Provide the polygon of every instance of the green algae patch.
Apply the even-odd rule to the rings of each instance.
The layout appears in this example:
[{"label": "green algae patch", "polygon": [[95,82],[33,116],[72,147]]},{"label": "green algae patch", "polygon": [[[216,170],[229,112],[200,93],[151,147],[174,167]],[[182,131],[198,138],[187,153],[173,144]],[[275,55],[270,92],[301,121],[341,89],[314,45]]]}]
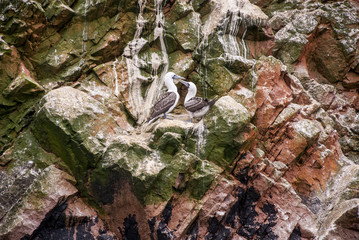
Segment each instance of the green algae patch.
[{"label": "green algae patch", "polygon": [[[135,137],[122,135],[115,140],[115,142],[108,147],[99,166],[92,172],[91,177],[90,192],[94,192],[94,189],[98,188],[97,183],[104,188],[106,188],[106,184],[110,183],[109,188],[114,188],[121,184],[115,181],[116,182],[109,181],[107,178],[118,175],[117,179],[126,179],[131,183],[134,192],[138,198],[143,200],[146,191],[151,185],[159,173],[167,165],[161,160],[158,152],[152,150],[142,142]],[[108,195],[106,199],[110,199],[114,198]],[[97,201],[104,202],[98,197]],[[102,178],[97,175],[108,177]],[[108,172],[110,174],[105,174],[104,172]],[[103,201],[108,203],[108,200]]]},{"label": "green algae patch", "polygon": [[39,84],[30,77],[26,75],[22,73],[10,83],[6,89],[4,89],[2,94],[8,99],[12,99],[18,102],[23,102],[29,98],[30,96],[30,98],[39,93],[39,92],[43,92],[44,90]]},{"label": "green algae patch", "polygon": [[17,137],[21,130],[28,126],[32,119],[33,114],[35,106],[38,102],[40,98],[44,93],[43,87],[37,83],[34,79],[24,73],[21,73],[14,79],[2,90],[2,94],[0,96],[0,112],[1,117],[0,118],[0,149],[6,148],[9,143]]},{"label": "green algae patch", "polygon": [[177,41],[180,45],[183,50],[186,51],[192,51],[195,49],[199,42],[199,35],[201,30],[200,25],[201,27],[201,21],[200,16],[199,14],[195,12],[191,12],[191,13],[175,22],[171,24],[172,23],[166,23],[167,32],[174,36]]},{"label": "green algae patch", "polygon": [[169,71],[172,71],[181,76],[185,77],[189,75],[195,68],[196,64],[194,60],[192,58],[191,54],[186,54],[180,51],[176,51],[169,55],[169,67],[170,65]]},{"label": "green algae patch", "polygon": [[54,154],[44,151],[41,147],[37,140],[33,135],[30,130],[26,130],[18,136],[14,142],[13,147],[9,149],[11,153],[9,155],[10,159],[24,164],[30,161],[31,162],[35,163],[35,167],[38,168],[43,169],[53,164],[57,164],[62,165],[60,160]]},{"label": "green algae patch", "polygon": [[169,15],[168,13],[165,17],[167,22],[171,22],[172,23],[188,15],[189,13],[193,11],[193,8],[187,3],[183,1],[175,1],[175,2],[172,7],[172,10]]},{"label": "green algae patch", "polygon": [[224,96],[217,101],[205,118],[204,122],[208,130],[205,146],[204,145],[205,153],[205,159],[212,161],[221,167],[226,168],[230,166],[235,157],[238,153],[240,146],[240,144],[234,139],[239,135],[241,131],[250,121],[251,117],[247,109],[237,102],[232,98],[228,96]]},{"label": "green algae patch", "polygon": [[[181,143],[181,134],[170,132],[165,132],[159,137],[157,142],[151,142],[152,149],[145,144],[146,140],[133,136],[122,135],[117,138],[114,143],[110,145],[104,155],[103,159],[97,168],[92,171],[90,179],[90,193],[99,205],[112,204],[115,194],[126,182],[130,183],[131,190],[142,204],[146,205],[166,201],[177,191],[181,193],[184,191],[193,192],[195,197],[202,195],[209,187],[214,178],[214,172],[217,174],[213,163],[207,164],[205,168],[196,168],[202,160],[193,154],[185,151],[180,147]],[[196,181],[201,182],[203,187],[201,191],[193,190]],[[194,178],[192,185],[187,189],[189,183]]]},{"label": "green algae patch", "polygon": [[9,45],[2,39],[3,35],[0,35],[0,61],[4,55],[9,55],[12,51]]},{"label": "green algae patch", "polygon": [[[93,155],[79,142],[75,141],[72,137],[70,132],[68,133],[64,132],[62,128],[57,125],[53,122],[46,118],[46,114],[42,112],[37,114],[32,131],[37,138],[40,143],[47,151],[52,152],[62,159],[68,168],[78,181],[86,179],[87,169],[95,166],[95,160]],[[67,126],[64,123],[63,126]]]},{"label": "green algae patch", "polygon": [[210,187],[212,183],[216,178],[223,170],[213,163],[206,160],[204,160],[196,162],[192,176],[188,183],[188,190],[190,194],[190,196],[198,200],[201,199]]},{"label": "green algae patch", "polygon": [[177,138],[181,145],[176,145],[175,149],[182,147],[189,153],[195,154],[196,148],[196,142],[198,141],[198,137],[196,134],[196,130],[194,129],[196,125],[194,123],[190,123],[179,120],[162,120],[156,127],[153,132],[153,135],[149,146],[152,148],[157,148],[160,138],[165,134],[172,134]]},{"label": "green algae patch", "polygon": [[0,112],[3,117],[0,118],[0,148],[6,148],[12,140],[13,141],[24,128],[29,125],[33,117],[34,110],[36,105],[40,100],[40,96],[28,100],[21,104],[16,104],[9,108],[3,108],[4,112]]},{"label": "green algae patch", "polygon": [[77,180],[80,185],[87,181],[88,170],[94,168],[101,157],[106,145],[120,130],[114,120],[108,112],[105,106],[85,93],[70,87],[64,87],[49,92],[41,101],[32,127],[32,131],[43,148],[50,152],[54,153],[63,160]]},{"label": "green algae patch", "polygon": [[[212,96],[217,94],[219,95],[223,95],[227,93],[230,89],[232,89],[239,80],[239,76],[235,74],[234,74],[225,67],[224,68],[223,63],[221,59],[216,59],[207,63],[206,66],[203,66],[205,74],[206,74],[206,81],[210,87],[209,88],[213,91]],[[204,69],[207,68],[207,70]]]},{"label": "green algae patch", "polygon": [[175,133],[180,135],[182,139],[185,139],[191,132],[193,128],[194,124],[181,121],[164,119],[160,121],[160,122],[155,128],[153,132],[154,139],[157,141],[161,136],[167,132]]},{"label": "green algae patch", "polygon": [[181,143],[181,137],[179,134],[167,132],[161,136],[158,142],[158,149],[162,152],[166,154],[173,155],[179,151]]},{"label": "green algae patch", "polygon": [[205,4],[207,4],[209,0],[193,0],[192,3],[192,5],[195,11],[199,11],[201,7],[202,8]]}]

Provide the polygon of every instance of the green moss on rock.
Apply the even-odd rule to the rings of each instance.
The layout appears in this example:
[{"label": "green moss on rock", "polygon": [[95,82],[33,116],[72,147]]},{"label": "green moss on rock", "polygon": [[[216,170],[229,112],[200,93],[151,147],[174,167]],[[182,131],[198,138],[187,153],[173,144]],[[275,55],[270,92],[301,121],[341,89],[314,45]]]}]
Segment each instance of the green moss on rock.
[{"label": "green moss on rock", "polygon": [[176,51],[169,55],[169,71],[172,71],[181,76],[185,77],[189,75],[195,68],[196,64],[191,55],[190,54],[186,54],[180,51]]},{"label": "green moss on rock", "polygon": [[177,152],[178,152],[181,144],[181,137],[179,134],[173,133],[168,132],[168,133],[163,134],[160,138],[158,142],[158,149],[162,152],[166,154],[173,155]]},{"label": "green moss on rock", "polygon": [[188,184],[188,190],[190,194],[190,196],[196,199],[201,199],[210,187],[212,183],[215,179],[222,171],[223,170],[214,164],[206,160],[196,162],[194,169],[194,172]]},{"label": "green moss on rock", "polygon": [[[164,201],[168,200],[177,189],[182,192],[186,189],[196,198],[203,195],[208,189],[215,176],[219,172],[218,168],[212,163],[205,163],[202,168],[197,167],[201,161],[198,157],[180,148],[182,138],[180,134],[171,132],[164,132],[156,141],[152,140],[151,146],[157,149],[151,149],[145,144],[146,140],[137,138],[134,136],[128,136],[122,135],[108,148],[100,165],[91,173],[90,187],[90,191],[98,203],[103,204],[111,203],[117,187],[125,182],[129,182],[132,190],[141,203],[145,205]],[[200,190],[194,189],[197,182],[203,183]],[[102,194],[96,194],[99,190]]]},{"label": "green moss on rock", "polygon": [[189,3],[182,1],[175,1],[175,2],[172,7],[170,14],[167,14],[166,17],[166,21],[173,23],[174,22],[184,17],[194,10],[193,9]]},{"label": "green moss on rock", "polygon": [[169,33],[176,38],[176,39],[180,44],[182,48],[186,51],[193,51],[196,47],[198,45],[199,39],[199,35],[201,30],[200,25],[201,27],[201,21],[198,13],[192,12],[185,17],[180,19],[172,24],[168,23],[166,23],[167,31]]},{"label": "green moss on rock", "polygon": [[14,143],[12,148],[10,149],[10,153],[9,157],[13,160],[18,162],[24,163],[24,164],[30,161],[35,163],[35,167],[43,169],[53,164],[57,164],[63,167],[63,165],[55,155],[47,152],[42,149],[37,140],[33,135],[30,130],[26,130],[18,136]]},{"label": "green moss on rock", "polygon": [[120,131],[116,123],[107,110],[105,106],[85,93],[70,87],[64,87],[49,92],[42,100],[35,118],[32,130],[34,134],[40,143],[46,150],[54,153],[62,159],[79,182],[79,184],[86,181],[88,169],[94,168],[98,160],[106,147],[106,143],[114,137],[114,135]]},{"label": "green moss on rock", "polygon": [[195,11],[201,10],[199,9],[201,8],[209,1],[207,0],[193,0],[192,3],[192,5]]},{"label": "green moss on rock", "polygon": [[240,145],[234,140],[236,136],[238,136],[242,128],[246,126],[250,121],[251,117],[247,109],[237,102],[232,98],[228,96],[224,96],[218,100],[204,119],[204,122],[208,130],[205,146],[205,158],[215,163],[220,166],[225,168],[229,167],[237,154],[239,150]]},{"label": "green moss on rock", "polygon": [[25,73],[21,73],[18,77],[13,80],[3,92],[3,94],[6,98],[14,100],[18,102],[23,102],[28,99],[32,97],[40,92],[44,91],[43,87],[41,86],[29,76],[25,75]]}]

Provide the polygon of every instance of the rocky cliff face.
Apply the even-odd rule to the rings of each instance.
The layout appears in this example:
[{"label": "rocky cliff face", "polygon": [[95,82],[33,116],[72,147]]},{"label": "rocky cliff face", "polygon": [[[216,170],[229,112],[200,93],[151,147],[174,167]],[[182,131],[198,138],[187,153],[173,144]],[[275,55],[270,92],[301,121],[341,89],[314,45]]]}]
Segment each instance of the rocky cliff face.
[{"label": "rocky cliff face", "polygon": [[[160,240],[171,239],[359,239],[359,113],[359,4],[355,1],[238,0],[0,0],[0,239],[156,239]],[[218,100],[203,119],[194,123],[185,122],[189,117],[182,106],[186,90],[177,83],[181,99],[171,116],[175,120],[161,119],[151,124],[145,123],[154,102],[163,91],[163,75],[170,70],[197,84],[198,96],[210,99],[217,96]]]}]

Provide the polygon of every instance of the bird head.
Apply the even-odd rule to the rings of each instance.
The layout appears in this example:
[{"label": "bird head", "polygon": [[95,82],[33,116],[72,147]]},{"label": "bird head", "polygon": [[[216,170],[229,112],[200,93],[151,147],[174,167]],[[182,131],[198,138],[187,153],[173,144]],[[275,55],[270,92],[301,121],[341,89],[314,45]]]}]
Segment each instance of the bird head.
[{"label": "bird head", "polygon": [[172,72],[168,72],[168,74],[167,72],[164,78],[165,85],[166,85],[168,89],[170,85],[172,85],[174,80],[177,79],[184,79],[182,80],[186,79],[182,77],[177,75],[176,74]]},{"label": "bird head", "polygon": [[189,92],[195,92],[197,91],[197,87],[196,86],[193,82],[189,82],[181,80],[179,80],[181,83],[187,87]]}]

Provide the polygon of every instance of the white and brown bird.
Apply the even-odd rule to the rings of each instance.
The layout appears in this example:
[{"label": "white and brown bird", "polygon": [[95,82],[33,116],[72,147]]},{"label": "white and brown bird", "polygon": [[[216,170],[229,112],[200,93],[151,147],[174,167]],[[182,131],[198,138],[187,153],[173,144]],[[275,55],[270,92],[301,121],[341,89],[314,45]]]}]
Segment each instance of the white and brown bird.
[{"label": "white and brown bird", "polygon": [[172,72],[168,72],[165,76],[164,78],[164,82],[168,90],[166,93],[162,94],[154,105],[152,109],[152,112],[150,117],[147,122],[150,123],[157,119],[159,117],[163,114],[163,118],[167,118],[166,114],[172,111],[177,104],[179,99],[179,95],[177,91],[177,88],[173,81],[175,79],[186,79],[184,78],[179,76]]},{"label": "white and brown bird", "polygon": [[197,89],[195,84],[191,82],[187,82],[182,80],[178,80],[188,88],[188,92],[185,98],[184,102],[184,106],[190,116],[190,122],[192,122],[193,118],[200,118],[204,116],[214,104],[216,102],[217,98],[215,98],[211,100],[204,99],[200,97],[195,97],[196,93],[197,93]]}]

